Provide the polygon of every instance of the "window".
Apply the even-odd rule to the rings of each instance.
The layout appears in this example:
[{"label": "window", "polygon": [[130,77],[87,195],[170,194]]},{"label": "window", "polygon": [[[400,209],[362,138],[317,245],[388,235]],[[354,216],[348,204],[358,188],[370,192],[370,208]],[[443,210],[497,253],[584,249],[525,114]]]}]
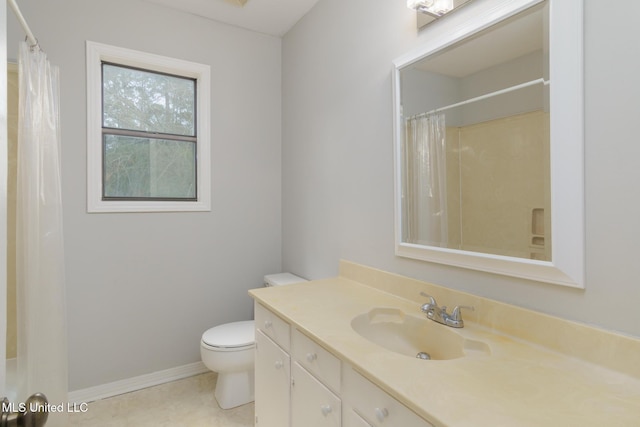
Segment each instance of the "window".
[{"label": "window", "polygon": [[210,70],[208,66],[95,43],[87,41],[88,121],[88,212],[210,211],[210,177],[209,104]]}]

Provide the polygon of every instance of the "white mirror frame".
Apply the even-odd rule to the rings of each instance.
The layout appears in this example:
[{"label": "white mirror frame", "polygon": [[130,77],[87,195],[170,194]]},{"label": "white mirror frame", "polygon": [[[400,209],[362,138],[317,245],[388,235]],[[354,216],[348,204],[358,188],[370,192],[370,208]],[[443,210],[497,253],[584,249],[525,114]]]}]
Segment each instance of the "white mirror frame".
[{"label": "white mirror frame", "polygon": [[[549,0],[549,6],[550,120],[552,261],[541,261],[412,244],[402,241],[402,202],[401,155],[403,132],[401,101],[400,72],[403,68],[543,1],[539,0],[494,0],[469,4],[457,13],[424,31],[425,42],[418,48],[394,61],[393,74],[395,201],[395,255],[416,259],[577,288],[585,288],[584,232],[585,226],[584,193],[584,105],[583,64],[583,0]],[[434,36],[428,39],[429,31],[434,31]]]}]

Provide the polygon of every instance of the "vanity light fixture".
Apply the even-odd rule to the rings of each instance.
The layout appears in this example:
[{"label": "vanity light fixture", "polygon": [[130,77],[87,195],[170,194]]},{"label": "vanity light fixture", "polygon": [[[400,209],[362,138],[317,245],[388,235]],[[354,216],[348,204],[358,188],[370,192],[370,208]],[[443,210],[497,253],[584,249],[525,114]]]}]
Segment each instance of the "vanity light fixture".
[{"label": "vanity light fixture", "polygon": [[454,0],[407,0],[407,7],[418,12],[424,13],[432,16],[435,18],[441,17],[454,9]]}]

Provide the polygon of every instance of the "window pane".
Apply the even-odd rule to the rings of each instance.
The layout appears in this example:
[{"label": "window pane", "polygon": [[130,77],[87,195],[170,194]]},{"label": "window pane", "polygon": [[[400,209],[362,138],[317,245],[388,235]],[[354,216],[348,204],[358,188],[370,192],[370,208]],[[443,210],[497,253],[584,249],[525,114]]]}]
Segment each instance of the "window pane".
[{"label": "window pane", "polygon": [[195,136],[195,80],[161,74],[118,66],[104,63],[102,67],[103,71],[103,126],[105,127],[180,135]]},{"label": "window pane", "polygon": [[169,199],[196,199],[196,144],[192,142],[110,135],[104,135],[104,198],[146,198]]}]

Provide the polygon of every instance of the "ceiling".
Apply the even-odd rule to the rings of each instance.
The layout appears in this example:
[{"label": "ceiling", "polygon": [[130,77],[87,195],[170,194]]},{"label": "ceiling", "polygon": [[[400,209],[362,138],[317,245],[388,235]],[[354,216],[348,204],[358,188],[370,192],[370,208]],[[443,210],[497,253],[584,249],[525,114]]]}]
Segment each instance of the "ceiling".
[{"label": "ceiling", "polygon": [[146,1],[207,18],[213,20],[233,25],[265,34],[281,37],[294,26],[297,21],[303,16],[316,4],[318,0],[204,0],[144,0]]}]

